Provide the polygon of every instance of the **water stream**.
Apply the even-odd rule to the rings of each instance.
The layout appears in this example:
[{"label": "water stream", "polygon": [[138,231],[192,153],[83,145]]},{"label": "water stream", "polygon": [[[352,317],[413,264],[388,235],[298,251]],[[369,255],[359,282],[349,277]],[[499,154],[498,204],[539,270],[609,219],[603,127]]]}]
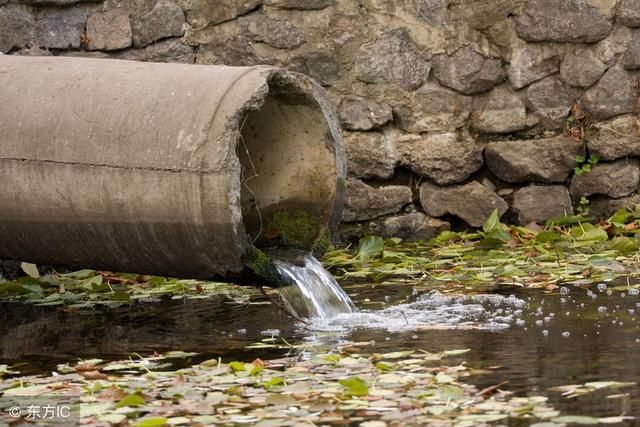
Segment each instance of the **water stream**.
[{"label": "water stream", "polygon": [[289,284],[280,288],[280,294],[290,310],[299,318],[316,318],[327,319],[341,314],[352,313],[357,311],[352,301],[330,273],[326,271],[321,263],[311,255],[303,257],[304,263],[302,267],[289,262],[280,260],[275,261],[276,266],[282,276]]}]

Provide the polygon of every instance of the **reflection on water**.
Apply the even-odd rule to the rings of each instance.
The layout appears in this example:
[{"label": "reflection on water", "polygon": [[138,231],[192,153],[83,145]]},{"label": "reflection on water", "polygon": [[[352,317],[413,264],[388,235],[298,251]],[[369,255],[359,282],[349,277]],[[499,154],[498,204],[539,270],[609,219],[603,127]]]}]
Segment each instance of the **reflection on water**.
[{"label": "reflection on water", "polygon": [[[51,307],[37,307],[14,304],[0,304],[0,364],[30,359],[48,362],[50,368],[60,360],[51,361],[52,356],[69,360],[85,357],[117,358],[135,353],[149,354],[154,351],[179,350],[200,352],[203,358],[222,356],[225,360],[249,360],[282,355],[285,350],[244,350],[245,345],[265,339],[264,330],[278,330],[281,337],[292,343],[317,340],[349,339],[355,341],[376,341],[370,350],[379,352],[418,349],[432,352],[463,348],[472,349],[461,358],[476,368],[500,367],[491,374],[468,378],[481,387],[509,381],[505,388],[520,394],[545,394],[552,399],[553,405],[566,412],[595,415],[625,414],[640,416],[640,395],[638,387],[597,393],[570,400],[548,389],[555,386],[596,381],[640,381],[640,329],[638,325],[640,298],[635,291],[611,292],[603,287],[589,291],[575,287],[546,295],[519,292],[516,296],[468,298],[447,297],[439,294],[412,295],[410,289],[371,288],[355,287],[345,289],[355,297],[356,306],[365,307],[377,301],[377,309],[349,315],[351,320],[334,323],[341,332],[330,334],[299,326],[263,300],[257,305],[238,306],[211,300],[171,301],[82,314],[61,311]],[[435,330],[426,327],[430,318],[437,324],[475,324],[478,328]],[[388,327],[379,317],[389,319],[395,317],[396,327]],[[611,398],[607,395],[625,393],[630,395]],[[394,295],[394,300],[385,301],[385,295]],[[396,298],[403,299],[401,309]],[[500,323],[500,328],[488,326]]]}]

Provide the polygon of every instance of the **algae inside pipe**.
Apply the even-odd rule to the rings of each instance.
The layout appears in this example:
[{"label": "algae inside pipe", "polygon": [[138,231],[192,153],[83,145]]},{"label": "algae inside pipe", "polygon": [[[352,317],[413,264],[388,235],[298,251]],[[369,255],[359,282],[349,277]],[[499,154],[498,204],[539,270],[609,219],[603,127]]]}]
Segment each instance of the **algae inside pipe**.
[{"label": "algae inside pipe", "polygon": [[345,159],[338,119],[322,88],[306,76],[271,67],[236,67],[148,63],[115,60],[50,57],[35,58],[2,55],[0,63],[0,258],[75,268],[91,268],[191,278],[222,279],[252,284],[259,276],[277,286],[274,267],[263,248],[295,249],[309,252],[325,243],[340,219],[344,193]]}]

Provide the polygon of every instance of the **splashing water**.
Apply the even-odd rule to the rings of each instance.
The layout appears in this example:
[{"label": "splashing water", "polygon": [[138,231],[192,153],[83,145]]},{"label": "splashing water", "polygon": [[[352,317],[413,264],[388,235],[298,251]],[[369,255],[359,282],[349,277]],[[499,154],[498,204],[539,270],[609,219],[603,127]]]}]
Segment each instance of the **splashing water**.
[{"label": "splashing water", "polygon": [[433,291],[421,296],[416,301],[409,303],[396,305],[385,309],[372,311],[366,310],[355,313],[341,314],[330,319],[318,319],[310,326],[314,331],[337,332],[346,332],[356,329],[369,329],[386,330],[391,332],[442,329],[477,329],[498,331],[509,328],[522,314],[521,308],[525,306],[525,301],[513,296],[507,297],[494,295],[448,296],[440,293]]},{"label": "splashing water", "polygon": [[329,272],[327,272],[319,261],[311,255],[306,255],[304,259],[305,267],[300,267],[282,260],[275,260],[274,262],[280,274],[292,284],[280,288],[280,293],[287,306],[299,317],[313,317],[327,319],[341,314],[352,313],[357,311],[352,301]]}]

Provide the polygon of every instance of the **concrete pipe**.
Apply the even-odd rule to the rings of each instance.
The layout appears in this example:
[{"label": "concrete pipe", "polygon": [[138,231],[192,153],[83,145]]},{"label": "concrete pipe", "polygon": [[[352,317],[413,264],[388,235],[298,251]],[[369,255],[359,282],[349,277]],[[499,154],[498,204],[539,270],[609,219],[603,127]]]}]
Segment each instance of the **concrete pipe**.
[{"label": "concrete pipe", "polygon": [[254,280],[256,275],[277,281],[273,266],[262,249],[276,247],[311,251],[339,222],[344,194],[345,160],[339,124],[323,89],[306,76],[271,67],[237,67],[147,63],[111,60],[50,57],[34,58],[2,55],[0,63],[0,258],[76,268],[90,268],[204,279]]}]

